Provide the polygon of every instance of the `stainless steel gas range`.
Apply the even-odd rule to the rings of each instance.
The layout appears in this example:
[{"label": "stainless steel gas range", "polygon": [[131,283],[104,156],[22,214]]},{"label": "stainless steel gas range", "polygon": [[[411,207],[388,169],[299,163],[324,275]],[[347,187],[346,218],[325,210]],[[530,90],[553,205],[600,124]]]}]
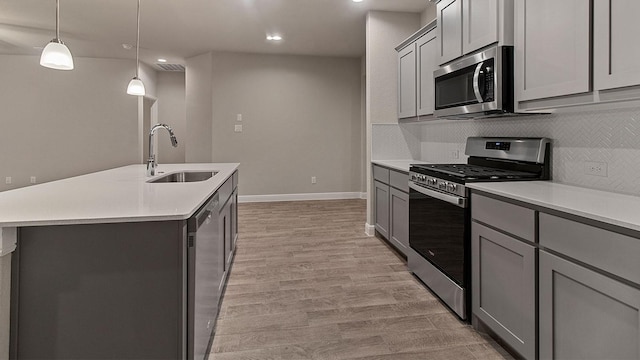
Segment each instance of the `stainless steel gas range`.
[{"label": "stainless steel gas range", "polygon": [[465,154],[469,156],[467,164],[415,164],[410,167],[409,228],[408,268],[463,320],[470,319],[471,298],[470,217],[470,196],[465,184],[473,182],[544,180],[550,179],[550,140],[546,138],[492,138],[472,137],[467,139]]}]

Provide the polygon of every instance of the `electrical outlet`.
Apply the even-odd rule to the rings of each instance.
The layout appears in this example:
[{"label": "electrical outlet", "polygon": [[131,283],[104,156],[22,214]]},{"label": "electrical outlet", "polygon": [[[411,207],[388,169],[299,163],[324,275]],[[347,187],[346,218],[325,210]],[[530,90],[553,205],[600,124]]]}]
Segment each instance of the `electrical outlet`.
[{"label": "electrical outlet", "polygon": [[314,176],[312,177],[311,178],[311,182],[312,184],[316,184],[317,180],[316,182],[316,177]]},{"label": "electrical outlet", "polygon": [[457,150],[452,150],[450,153],[451,160],[452,159],[459,159],[459,151]]},{"label": "electrical outlet", "polygon": [[235,125],[234,130],[236,132],[242,132],[243,130],[243,129],[242,125]]},{"label": "electrical outlet", "polygon": [[6,177],[5,180],[5,184],[11,184],[12,182],[12,178],[10,177]]},{"label": "electrical outlet", "polygon": [[36,184],[36,176],[31,176],[30,179],[30,183],[32,184]]},{"label": "electrical outlet", "polygon": [[607,163],[605,162],[584,162],[584,173],[588,175],[593,175],[598,176],[607,177]]}]

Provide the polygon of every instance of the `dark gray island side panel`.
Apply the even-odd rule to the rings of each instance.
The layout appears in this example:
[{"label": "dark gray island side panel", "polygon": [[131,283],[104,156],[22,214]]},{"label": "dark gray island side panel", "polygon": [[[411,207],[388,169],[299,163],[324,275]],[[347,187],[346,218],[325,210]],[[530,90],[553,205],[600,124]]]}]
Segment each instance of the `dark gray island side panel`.
[{"label": "dark gray island side panel", "polygon": [[186,221],[153,222],[29,227],[20,228],[18,246],[13,261],[10,359],[181,359],[185,353],[185,332],[186,230]]}]

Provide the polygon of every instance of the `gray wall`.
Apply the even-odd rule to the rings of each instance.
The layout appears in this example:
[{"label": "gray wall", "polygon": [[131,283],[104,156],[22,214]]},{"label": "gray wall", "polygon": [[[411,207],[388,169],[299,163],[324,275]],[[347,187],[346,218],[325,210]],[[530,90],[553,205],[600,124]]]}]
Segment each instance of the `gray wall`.
[{"label": "gray wall", "polygon": [[[126,94],[126,87],[135,70],[135,62],[128,60],[75,58],[76,68],[71,72],[50,70],[39,66],[37,56],[0,55],[0,102],[2,130],[0,136],[0,191],[28,185],[30,176],[36,176],[38,182],[45,182],[134,163],[139,160],[138,109],[138,98]],[[10,175],[14,184],[6,185],[4,179]]]},{"label": "gray wall", "polygon": [[165,163],[185,163],[185,149],[187,137],[186,122],[185,81],[185,73],[181,72],[158,72],[157,77],[158,117],[158,122],[167,124],[172,127],[178,140],[178,148],[172,147],[167,133],[163,131],[158,136],[157,156],[160,164]]},{"label": "gray wall", "polygon": [[[240,195],[252,195],[346,192],[362,192],[362,181],[361,66],[361,60],[357,58],[345,58],[219,53],[212,53],[213,110],[213,137],[212,154],[214,162],[241,162]],[[235,124],[243,126],[243,133],[234,132]],[[311,184],[311,176],[317,177],[317,184]],[[243,121],[236,121],[237,114],[242,114]]]},{"label": "gray wall", "polygon": [[369,165],[371,160],[372,124],[397,124],[397,54],[394,48],[420,28],[421,14],[373,11],[368,13],[366,25],[366,136],[367,152],[366,156],[367,216],[366,230],[368,234],[373,234],[373,202],[371,198],[371,169]]},{"label": "gray wall", "polygon": [[189,163],[207,162],[211,162],[212,146],[211,136],[212,132],[212,93],[213,89],[212,76],[212,53],[207,53],[186,59],[186,88],[185,92],[186,100],[186,117],[187,121],[185,145],[185,161]]}]

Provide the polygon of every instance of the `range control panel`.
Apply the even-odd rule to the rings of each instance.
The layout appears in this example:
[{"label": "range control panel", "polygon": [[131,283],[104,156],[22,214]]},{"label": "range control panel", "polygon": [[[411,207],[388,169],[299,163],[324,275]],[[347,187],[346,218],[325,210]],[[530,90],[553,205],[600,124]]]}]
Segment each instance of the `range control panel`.
[{"label": "range control panel", "polygon": [[496,150],[509,151],[511,147],[511,142],[497,142],[493,141],[491,142],[486,142],[485,149],[492,150]]}]

